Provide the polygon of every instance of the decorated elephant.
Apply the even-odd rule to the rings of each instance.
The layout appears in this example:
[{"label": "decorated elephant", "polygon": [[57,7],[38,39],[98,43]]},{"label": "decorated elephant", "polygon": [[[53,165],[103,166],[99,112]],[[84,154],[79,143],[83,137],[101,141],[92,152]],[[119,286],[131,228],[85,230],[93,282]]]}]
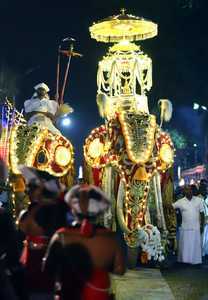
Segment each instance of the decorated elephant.
[{"label": "decorated elephant", "polygon": [[[93,182],[102,186],[111,196],[117,194],[117,215],[121,228],[125,233],[125,237],[128,244],[133,247],[138,240],[133,236],[138,233],[136,229],[146,224],[148,218],[147,209],[148,195],[151,181],[153,181],[154,189],[157,193],[158,205],[161,204],[160,193],[160,172],[164,172],[172,165],[174,149],[170,138],[167,133],[163,132],[157,124],[153,115],[142,114],[138,114],[126,111],[118,114],[116,118],[108,121],[107,123],[93,130],[85,142],[84,153],[87,164],[92,168]],[[109,217],[111,222],[116,218]],[[161,215],[163,210],[159,208]],[[163,224],[161,224],[164,228],[164,221],[162,220]]]},{"label": "decorated elephant", "polygon": [[28,197],[24,197],[25,186],[23,178],[21,174],[21,167],[22,165],[35,168],[41,171],[44,171],[56,177],[60,178],[60,181],[69,187],[74,184],[74,154],[73,147],[69,140],[62,135],[57,128],[55,133],[48,128],[37,122],[29,125],[24,117],[22,113],[18,112],[14,106],[8,101],[6,101],[2,109],[2,123],[0,145],[0,159],[4,161],[8,168],[9,172],[9,176],[5,183],[5,189],[9,191],[10,196],[9,207],[10,205],[15,219],[21,209],[27,208],[28,204],[28,200],[24,200]]},{"label": "decorated elephant", "polygon": [[[91,36],[99,41],[116,43],[108,52],[99,63],[97,75],[97,102],[100,114],[105,120],[105,124],[93,130],[85,140],[84,149],[84,154],[86,165],[86,174],[87,180],[102,187],[112,200],[112,209],[106,213],[104,220],[105,225],[115,229],[118,224],[124,234],[124,239],[130,248],[141,246],[144,251],[148,253],[151,260],[152,248],[150,238],[157,229],[151,225],[153,221],[150,212],[150,199],[153,194],[156,219],[156,224],[163,236],[167,237],[168,231],[164,214],[161,186],[161,176],[173,165],[174,155],[174,146],[168,133],[162,130],[163,120],[167,121],[171,118],[172,108],[171,103],[167,100],[160,100],[161,118],[160,127],[156,121],[156,116],[149,113],[148,102],[146,92],[150,90],[152,85],[152,60],[140,50],[140,47],[129,41],[134,41],[152,37],[157,34],[157,26],[154,22],[123,13],[119,15],[114,16],[94,24],[90,28]],[[155,259],[162,260],[161,249],[158,248],[158,252],[153,255]],[[145,236],[150,240],[144,243]]]},{"label": "decorated elephant", "polygon": [[[73,51],[74,47],[73,42],[76,40],[67,38],[60,41],[58,52],[56,82],[56,95],[54,100],[49,97],[49,87],[43,82],[34,86],[32,97],[24,102],[24,108],[20,113],[14,106],[13,101],[6,99],[2,109],[2,120],[0,144],[0,159],[4,161],[9,170],[9,176],[6,182],[9,186],[12,193],[12,198],[13,208],[15,205],[15,194],[20,193],[25,189],[23,177],[21,175],[21,166],[33,167],[38,170],[46,172],[60,179],[63,184],[68,187],[73,185],[75,176],[74,167],[74,153],[72,144],[59,130],[56,125],[59,119],[67,116],[74,110],[66,103],[64,103],[64,95],[70,67],[71,57],[81,57],[81,54]],[[66,63],[66,60],[61,60],[62,55],[67,56],[67,64],[65,68],[65,73],[62,75],[61,61]],[[67,42],[70,46],[66,49]],[[62,78],[64,82],[61,84]]]},{"label": "decorated elephant", "polygon": [[[74,177],[74,158],[73,147],[69,140],[63,136],[56,126],[57,119],[69,114],[74,111],[68,104],[64,103],[64,95],[69,72],[71,58],[75,56],[79,57],[83,55],[73,51],[74,47],[73,43],[74,39],[62,39],[58,48],[57,72],[56,77],[56,94],[55,99],[50,99],[49,94],[50,89],[44,82],[40,83],[34,86],[34,91],[32,97],[24,102],[24,109],[19,113],[11,102],[6,100],[2,110],[2,131],[0,143],[0,158],[4,160],[13,174],[20,175],[19,165],[25,165],[29,167],[33,167],[39,170],[47,172],[56,177],[64,178],[66,185],[72,184]],[[65,73],[61,76],[61,55],[67,56],[67,65],[65,69]],[[63,50],[62,42],[69,42],[69,48]],[[62,86],[61,85],[61,78],[64,78]],[[67,180],[66,175],[69,175]]]},{"label": "decorated elephant", "polygon": [[64,137],[56,127],[54,121],[57,115],[59,116],[61,112],[70,113],[73,111],[69,105],[60,105],[54,100],[50,100],[48,94],[49,89],[46,84],[42,83],[35,87],[35,96],[33,95],[31,99],[25,101],[25,116],[17,111],[15,107],[10,102],[6,102],[3,108],[4,112],[2,116],[4,122],[4,126],[1,139],[1,144],[4,144],[7,148],[6,152],[1,154],[6,154],[4,158],[13,174],[20,174],[19,166],[24,165],[35,168],[42,171],[45,171],[56,177],[62,177],[69,173],[73,170],[73,164],[74,160],[73,155],[73,149],[72,145],[68,139]]}]

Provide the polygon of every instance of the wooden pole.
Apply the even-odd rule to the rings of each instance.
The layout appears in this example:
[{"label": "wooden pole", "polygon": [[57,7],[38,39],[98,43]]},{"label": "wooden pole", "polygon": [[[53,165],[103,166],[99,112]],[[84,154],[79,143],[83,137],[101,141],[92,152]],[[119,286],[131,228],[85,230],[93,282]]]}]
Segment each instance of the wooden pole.
[{"label": "wooden pole", "polygon": [[60,53],[61,45],[59,45],[58,50],[58,55],[57,66],[57,70],[56,85],[56,101],[59,102],[59,88],[60,72]]},{"label": "wooden pole", "polygon": [[64,100],[63,101],[65,89],[66,85],[66,83],[68,76],[70,64],[72,55],[73,48],[73,44],[71,44],[70,47],[70,54],[68,58],[68,61],[65,73],[63,85],[61,93],[61,98],[60,96],[59,104],[63,104]]}]

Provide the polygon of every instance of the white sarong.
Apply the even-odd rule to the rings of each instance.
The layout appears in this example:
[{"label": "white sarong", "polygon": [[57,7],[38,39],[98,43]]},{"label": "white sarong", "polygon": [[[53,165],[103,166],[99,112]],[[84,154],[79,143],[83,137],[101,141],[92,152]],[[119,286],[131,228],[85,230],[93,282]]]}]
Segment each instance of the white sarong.
[{"label": "white sarong", "polygon": [[178,253],[178,262],[180,262],[192,264],[201,264],[202,262],[201,240],[200,230],[198,229],[192,229],[194,230],[180,228],[179,242]]}]

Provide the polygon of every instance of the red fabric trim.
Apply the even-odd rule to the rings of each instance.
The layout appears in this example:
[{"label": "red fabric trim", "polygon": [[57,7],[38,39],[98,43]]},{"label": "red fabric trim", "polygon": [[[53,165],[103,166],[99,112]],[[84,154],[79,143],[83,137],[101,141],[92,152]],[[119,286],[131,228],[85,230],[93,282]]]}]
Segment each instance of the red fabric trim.
[{"label": "red fabric trim", "polygon": [[92,224],[86,219],[84,219],[81,224],[80,230],[80,234],[84,236],[84,237],[88,237],[88,238],[93,236],[94,230],[94,228]]},{"label": "red fabric trim", "polygon": [[92,171],[93,177],[94,185],[100,187],[101,183],[100,178],[100,174],[101,170],[97,168],[93,168]]}]

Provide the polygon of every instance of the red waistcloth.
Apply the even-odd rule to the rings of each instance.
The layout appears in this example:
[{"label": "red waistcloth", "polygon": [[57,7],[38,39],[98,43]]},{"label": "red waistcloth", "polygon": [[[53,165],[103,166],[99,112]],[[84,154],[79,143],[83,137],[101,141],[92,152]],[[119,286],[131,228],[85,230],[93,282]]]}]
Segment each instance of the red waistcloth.
[{"label": "red waistcloth", "polygon": [[108,272],[107,272],[103,270],[95,269],[92,276],[90,280],[86,283],[82,293],[82,300],[92,300],[96,299],[103,300],[109,300],[110,298],[109,292],[110,286],[110,280]]},{"label": "red waistcloth", "polygon": [[66,300],[70,299],[77,300],[77,299],[82,300],[109,300],[111,299],[109,293],[110,284],[110,280],[108,272],[103,270],[97,269],[95,269],[90,279],[84,285],[84,287],[81,287],[79,280],[78,281],[74,281],[72,285],[70,285],[71,281],[69,280],[70,276],[70,274],[66,275],[64,280],[62,283],[62,290],[61,295],[54,299],[62,300]]},{"label": "red waistcloth", "polygon": [[29,243],[32,243],[34,247],[31,247],[34,249],[36,245],[37,247],[38,248],[34,250],[36,251],[41,249],[39,248],[46,248],[48,243],[48,238],[44,236],[27,236],[25,242],[24,241],[24,246],[23,251],[21,256],[20,261],[23,265],[27,265],[28,263],[29,256],[30,246],[31,244]]},{"label": "red waistcloth", "polygon": [[29,291],[42,292],[48,292],[53,290],[53,283],[49,275],[46,271],[42,272],[42,260],[45,254],[47,248],[48,242],[48,238],[44,236],[28,236],[25,242],[25,243],[21,258],[20,260],[25,267],[26,279],[26,283]]}]

